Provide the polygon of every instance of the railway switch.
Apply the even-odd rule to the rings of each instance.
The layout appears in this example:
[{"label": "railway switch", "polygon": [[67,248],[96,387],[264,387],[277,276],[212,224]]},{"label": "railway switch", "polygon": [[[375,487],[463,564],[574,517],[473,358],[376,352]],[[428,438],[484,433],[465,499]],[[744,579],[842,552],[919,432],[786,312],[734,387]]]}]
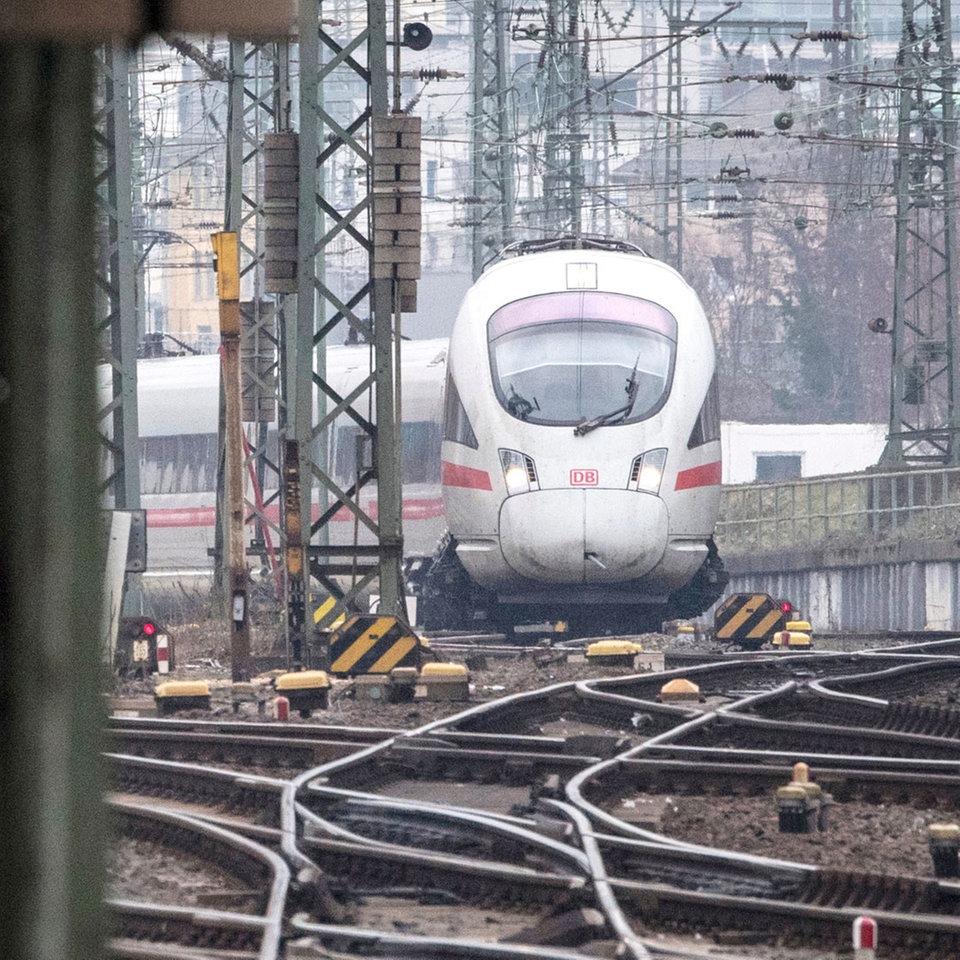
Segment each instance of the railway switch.
[{"label": "railway switch", "polygon": [[960,850],[960,825],[953,823],[933,823],[928,826],[928,842],[934,869],[934,873],[937,878],[957,878],[960,874],[960,859],[957,854]]}]

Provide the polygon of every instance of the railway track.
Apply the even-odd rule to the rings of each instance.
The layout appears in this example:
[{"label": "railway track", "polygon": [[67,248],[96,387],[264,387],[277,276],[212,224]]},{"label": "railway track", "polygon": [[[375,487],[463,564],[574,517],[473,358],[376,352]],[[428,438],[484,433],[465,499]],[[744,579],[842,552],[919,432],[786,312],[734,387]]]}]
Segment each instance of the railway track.
[{"label": "railway track", "polygon": [[[158,807],[189,803],[197,820],[281,856],[297,879],[283,914],[284,956],[373,955],[521,956],[533,944],[539,957],[599,954],[616,946],[634,958],[662,954],[664,931],[686,942],[670,949],[674,957],[705,955],[689,938],[694,932],[761,958],[757,944],[772,936],[786,949],[838,950],[848,946],[852,917],[867,912],[882,925],[885,960],[960,956],[960,888],[955,880],[905,873],[894,863],[879,872],[700,845],[624,812],[627,804],[668,796],[706,804],[768,797],[792,776],[793,763],[804,758],[839,811],[903,807],[956,818],[960,804],[960,746],[951,709],[920,708],[903,699],[919,684],[951,683],[958,663],[944,643],[904,653],[772,655],[728,659],[655,674],[564,683],[474,706],[414,729],[181,721],[113,722],[111,736],[142,756],[112,755],[115,788]],[[676,705],[657,701],[664,682],[680,675],[700,686],[699,700]],[[168,944],[174,951],[197,948],[178,932]],[[256,956],[250,943],[236,941],[237,956]],[[121,938],[138,948],[147,935]]]},{"label": "railway track", "polygon": [[232,909],[205,907],[195,902],[186,904],[147,902],[137,899],[110,899],[107,903],[112,931],[107,955],[118,958],[169,958],[179,955],[228,960],[247,957],[268,960],[279,956],[283,920],[290,888],[290,872],[286,861],[273,851],[235,833],[187,814],[116,801],[107,805],[115,826],[115,835],[152,843],[170,857],[187,857],[210,865],[220,874],[227,874],[235,888],[219,897],[231,900]]}]

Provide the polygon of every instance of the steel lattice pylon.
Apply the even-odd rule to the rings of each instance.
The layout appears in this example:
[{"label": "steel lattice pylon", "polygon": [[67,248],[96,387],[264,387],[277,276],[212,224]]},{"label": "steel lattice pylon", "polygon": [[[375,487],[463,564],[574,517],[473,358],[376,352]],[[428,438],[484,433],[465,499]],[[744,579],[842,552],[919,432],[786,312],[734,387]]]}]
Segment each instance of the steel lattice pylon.
[{"label": "steel lattice pylon", "polygon": [[[351,15],[349,39],[336,38],[321,19],[318,0],[301,0],[298,37],[289,44],[232,46],[231,116],[228,137],[232,171],[227,223],[240,232],[244,272],[259,292],[264,258],[264,195],[251,180],[261,168],[264,133],[296,131],[298,144],[297,259],[295,289],[263,304],[255,294],[253,331],[265,351],[275,350],[279,448],[272,456],[265,442],[247,454],[279,501],[281,524],[268,521],[270,502],[246,504],[269,531],[284,562],[287,639],[298,661],[312,615],[308,574],[338,601],[324,615],[324,623],[349,610],[355,599],[378,579],[384,612],[402,612],[402,547],[399,472],[399,405],[395,402],[398,361],[391,280],[372,280],[373,236],[372,217],[373,119],[387,115],[386,20],[383,3],[370,3],[365,20]],[[370,344],[370,373],[345,397],[326,378],[326,345],[352,338]],[[338,484],[327,461],[330,435],[346,418],[366,458],[345,490]],[[347,511],[364,542],[331,544],[330,525],[341,511]],[[360,502],[376,483],[376,501]],[[353,578],[345,591],[343,577]]]},{"label": "steel lattice pylon", "polygon": [[139,267],[134,227],[133,182],[133,150],[131,130],[130,51],[120,43],[113,43],[96,51],[97,100],[94,127],[97,199],[104,228],[98,234],[99,246],[97,268],[98,319],[102,354],[111,371],[110,400],[100,414],[100,438],[105,447],[107,468],[104,486],[117,509],[140,509],[139,448],[136,364],[139,327],[136,288]]},{"label": "steel lattice pylon", "polygon": [[898,63],[900,93],[898,148],[896,175],[896,241],[893,321],[893,354],[889,436],[883,459],[889,463],[960,463],[960,417],[957,410],[954,329],[956,304],[955,277],[955,171],[956,129],[954,103],[955,68],[952,61],[949,0],[903,1],[903,31]]},{"label": "steel lattice pylon", "polygon": [[[277,444],[262,423],[249,432],[246,464],[260,481],[244,505],[246,516],[258,520],[258,532],[247,553],[284,558],[287,636],[297,661],[312,617],[309,575],[338,600],[324,617],[332,621],[378,580],[383,612],[403,615],[400,465],[399,332],[402,275],[374,276],[374,125],[390,117],[387,75],[387,15],[384,0],[372,0],[364,12],[332,10],[329,20],[321,20],[319,0],[300,0],[298,34],[288,41],[265,43],[230,42],[228,69],[183,39],[164,38],[182,54],[195,60],[211,80],[226,83],[229,108],[226,138],[227,193],[223,226],[239,236],[242,295],[248,317],[244,332],[248,352],[260,360],[243,375],[277,401]],[[114,370],[114,398],[102,415],[114,418],[103,436],[112,454],[112,484],[117,507],[139,505],[136,364],[138,326],[136,299],[137,260],[133,222],[129,66],[122,48],[110,47],[101,56],[102,107],[98,125],[101,200],[107,223],[101,256],[105,352]],[[298,141],[297,267],[294,287],[277,295],[263,281],[265,259],[264,138],[289,132]],[[369,344],[369,373],[343,397],[326,378],[326,344],[350,339]],[[362,456],[353,482],[343,490],[326,462],[330,435],[346,421],[356,432]],[[361,535],[352,543],[331,544],[330,522],[345,510]],[[353,579],[344,591],[344,575]]]},{"label": "steel lattice pylon", "polygon": [[485,260],[513,240],[514,218],[516,153],[508,112],[508,87],[506,74],[509,12],[503,0],[474,0],[472,141],[473,189],[476,206],[472,222],[472,265],[474,278],[478,277]]}]

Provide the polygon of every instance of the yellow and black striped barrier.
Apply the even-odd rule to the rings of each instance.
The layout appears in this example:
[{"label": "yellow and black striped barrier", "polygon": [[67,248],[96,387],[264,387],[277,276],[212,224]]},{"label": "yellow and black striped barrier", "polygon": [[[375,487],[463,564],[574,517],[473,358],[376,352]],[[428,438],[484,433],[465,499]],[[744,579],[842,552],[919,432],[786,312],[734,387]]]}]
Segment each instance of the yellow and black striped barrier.
[{"label": "yellow and black striped barrier", "polygon": [[350,617],[330,635],[329,672],[338,675],[387,674],[396,667],[420,667],[424,646],[417,635],[402,621],[396,617],[371,614],[358,614]]},{"label": "yellow and black striped barrier", "polygon": [[730,595],[715,612],[715,637],[718,641],[736,643],[746,647],[758,647],[771,640],[775,633],[784,630],[787,615],[779,603],[766,594],[741,593]]}]

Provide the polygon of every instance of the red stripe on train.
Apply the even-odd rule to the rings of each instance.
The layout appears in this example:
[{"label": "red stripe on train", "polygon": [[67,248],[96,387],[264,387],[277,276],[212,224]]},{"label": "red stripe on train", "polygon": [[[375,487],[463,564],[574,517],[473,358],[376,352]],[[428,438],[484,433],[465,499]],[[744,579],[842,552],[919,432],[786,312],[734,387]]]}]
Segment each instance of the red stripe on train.
[{"label": "red stripe on train", "polygon": [[683,490],[721,484],[722,468],[721,460],[681,471],[677,475],[675,490]]},{"label": "red stripe on train", "polygon": [[[197,507],[195,508],[152,508],[147,510],[147,526],[157,528],[210,527],[215,526],[216,512],[214,507]],[[443,516],[443,504],[441,498],[407,500],[403,502],[402,514],[404,521],[417,521],[437,518]],[[337,522],[352,520],[353,515],[348,508],[341,508],[331,519]],[[377,506],[375,502],[364,506],[364,510],[372,517],[376,518]],[[266,511],[269,518],[276,522],[278,510],[274,507]],[[315,519],[320,515],[316,504],[313,510]]]},{"label": "red stripe on train", "polygon": [[195,508],[172,508],[150,509],[146,510],[148,527],[181,527],[214,526],[216,517],[216,511],[214,507],[199,507]]},{"label": "red stripe on train", "polygon": [[447,461],[441,461],[441,481],[443,485],[482,490],[492,490],[490,476],[486,471],[452,463]]}]

